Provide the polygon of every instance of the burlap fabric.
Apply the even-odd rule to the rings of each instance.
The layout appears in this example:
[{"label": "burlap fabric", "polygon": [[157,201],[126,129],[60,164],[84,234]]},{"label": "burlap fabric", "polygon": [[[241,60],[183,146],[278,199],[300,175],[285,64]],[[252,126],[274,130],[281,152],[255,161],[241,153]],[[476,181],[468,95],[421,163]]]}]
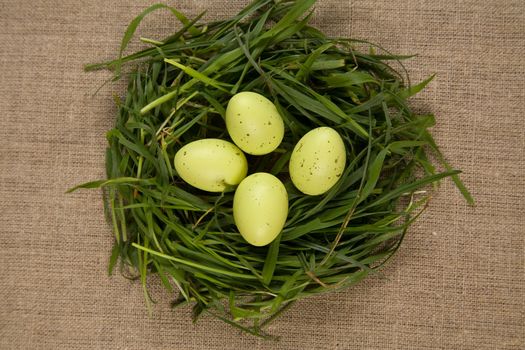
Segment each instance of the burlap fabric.
[{"label": "burlap fabric", "polygon": [[[112,93],[123,94],[124,84],[104,87],[96,96],[92,95],[111,74],[107,72],[83,73],[82,64],[115,57],[122,33],[128,23],[149,1],[87,1],[3,0],[0,4],[0,271],[0,349],[427,349],[525,349],[525,283],[524,255],[525,218],[525,3],[521,0],[482,1],[386,0],[319,1],[315,13],[315,25],[332,34],[371,39],[396,52],[420,54],[407,65],[415,81],[435,72],[438,78],[413,101],[420,109],[437,113],[438,125],[432,130],[448,159],[464,172],[463,178],[477,199],[477,208],[468,207],[450,181],[445,181],[421,220],[412,228],[397,257],[384,271],[388,279],[372,278],[346,291],[300,302],[269,329],[274,334],[282,336],[281,342],[268,342],[244,335],[219,321],[205,318],[193,326],[189,309],[169,310],[169,296],[153,281],[153,294],[158,303],[151,318],[147,315],[140,285],[118,275],[108,278],[106,270],[112,239],[110,228],[104,219],[100,191],[82,191],[68,196],[63,192],[72,185],[104,176],[105,132],[113,125],[115,114]],[[221,18],[237,12],[247,1],[171,1],[180,9],[194,15],[209,8],[207,18]],[[158,14],[146,20],[141,27],[141,35],[157,37],[172,31],[175,23],[167,14]]]}]

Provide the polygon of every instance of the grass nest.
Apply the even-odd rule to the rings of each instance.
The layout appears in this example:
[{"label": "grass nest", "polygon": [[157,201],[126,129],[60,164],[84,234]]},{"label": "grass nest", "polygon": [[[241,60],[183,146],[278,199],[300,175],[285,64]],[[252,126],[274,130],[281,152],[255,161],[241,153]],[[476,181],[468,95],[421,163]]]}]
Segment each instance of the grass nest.
[{"label": "grass nest", "polygon": [[[400,61],[410,57],[394,55],[376,45],[360,40],[328,37],[308,24],[315,0],[293,1],[256,0],[230,19],[200,24],[202,14],[191,20],[175,9],[159,4],[149,7],[131,22],[124,36],[117,60],[85,66],[87,70],[112,69],[117,79],[125,75],[129,80],[126,96],[117,100],[118,114],[115,127],[107,133],[107,179],[86,183],[75,188],[105,188],[106,209],[112,223],[115,239],[109,270],[119,261],[123,271],[131,271],[142,283],[147,303],[152,303],[147,288],[147,276],[155,273],[174,296],[173,306],[193,304],[194,318],[207,313],[254,335],[266,337],[265,326],[296,301],[314,295],[343,289],[378,271],[397,251],[407,230],[425,208],[433,187],[443,178],[451,176],[468,201],[472,199],[458,177],[444,159],[428,130],[436,122],[433,114],[415,115],[406,100],[424,88],[433,77],[412,86]],[[247,244],[238,232],[232,216],[233,192],[209,193],[190,187],[178,177],[173,165],[174,154],[185,144],[203,138],[229,139],[225,126],[225,107],[233,94],[243,91],[254,91],[266,96],[274,102],[285,123],[285,137],[277,150],[265,156],[249,157],[249,173],[263,171],[276,175],[285,185],[289,198],[289,213],[284,229],[270,245],[258,248]],[[348,163],[338,183],[322,196],[309,196],[298,191],[291,182],[287,165],[294,146],[305,133],[319,126],[329,126],[338,131],[345,143]],[[143,17],[156,9],[169,9],[182,24],[182,28],[164,40],[140,39],[151,46],[129,55],[122,55]],[[429,159],[438,159],[441,171]],[[123,73],[124,65],[133,68]]]}]

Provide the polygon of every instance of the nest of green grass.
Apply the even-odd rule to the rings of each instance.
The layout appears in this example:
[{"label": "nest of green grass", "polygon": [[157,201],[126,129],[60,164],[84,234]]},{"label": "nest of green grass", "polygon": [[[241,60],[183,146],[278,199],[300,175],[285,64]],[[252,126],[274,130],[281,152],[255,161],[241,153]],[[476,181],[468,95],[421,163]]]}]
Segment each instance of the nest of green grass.
[{"label": "nest of green grass", "polygon": [[[264,327],[297,300],[347,287],[378,271],[397,251],[407,230],[425,208],[431,193],[441,179],[451,176],[468,201],[472,199],[452,168],[445,161],[428,130],[436,122],[433,114],[416,115],[406,100],[424,88],[433,77],[412,86],[400,61],[410,57],[394,55],[376,45],[360,40],[328,37],[308,24],[314,0],[296,1],[256,0],[231,19],[199,24],[202,14],[191,20],[176,10],[160,4],[150,7],[131,22],[124,37],[118,60],[86,66],[86,70],[111,69],[120,79],[123,65],[132,66],[126,96],[117,100],[118,112],[116,127],[108,132],[107,179],[84,184],[75,188],[105,188],[106,209],[112,223],[115,239],[109,270],[119,261],[123,270],[133,271],[142,282],[147,303],[151,303],[146,281],[149,274],[156,274],[174,297],[174,305],[193,304],[194,318],[207,313],[254,335],[265,336]],[[277,176],[285,185],[289,198],[289,213],[284,229],[269,246],[255,247],[245,242],[235,226],[232,211],[233,192],[209,193],[191,187],[179,178],[173,166],[174,155],[185,144],[203,138],[229,139],[225,125],[225,108],[231,96],[240,91],[256,91],[274,102],[285,123],[285,136],[279,148],[266,156],[248,157],[249,173],[265,171]],[[322,196],[309,196],[298,191],[291,182],[287,166],[294,146],[305,133],[319,126],[329,126],[338,131],[345,143],[348,163],[338,183]],[[150,12],[162,8],[170,10],[182,23],[182,29],[162,41],[141,39],[152,47],[126,56],[122,54],[143,17]],[[438,159],[441,172],[429,159]],[[368,52],[357,50],[364,44],[370,48]]]}]

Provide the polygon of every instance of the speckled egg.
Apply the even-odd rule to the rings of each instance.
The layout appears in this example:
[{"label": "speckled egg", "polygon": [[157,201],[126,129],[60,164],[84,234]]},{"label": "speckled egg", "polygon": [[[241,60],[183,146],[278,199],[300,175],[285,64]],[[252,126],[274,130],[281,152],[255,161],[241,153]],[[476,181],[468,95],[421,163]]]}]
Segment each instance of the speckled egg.
[{"label": "speckled egg", "polygon": [[268,173],[255,173],[245,178],[239,185],[234,196],[233,207],[234,221],[240,233],[247,242],[255,246],[263,246],[268,244],[274,240],[282,230],[286,221],[288,213],[288,197],[287,192],[282,182],[274,176]]},{"label": "speckled egg", "polygon": [[337,131],[328,127],[320,127],[310,131],[301,138],[294,148],[289,163],[289,171],[293,184],[302,192],[309,195],[319,195],[324,193],[334,186],[341,176],[344,170],[346,162],[346,152],[343,140]]},{"label": "speckled egg", "polygon": [[176,153],[174,161],[175,168],[179,176],[187,183],[199,189],[212,192],[222,192],[233,188],[231,187],[237,185],[247,176],[248,166],[246,158],[242,151],[236,146],[230,142],[224,140],[211,138],[198,140],[185,145]]},{"label": "speckled egg", "polygon": [[284,135],[284,123],[274,104],[267,98],[257,93],[251,92],[240,92],[233,96],[229,102],[226,111],[226,125],[229,135],[237,146],[245,152],[252,155],[262,155],[267,154],[273,151],[278,147],[282,140]]}]

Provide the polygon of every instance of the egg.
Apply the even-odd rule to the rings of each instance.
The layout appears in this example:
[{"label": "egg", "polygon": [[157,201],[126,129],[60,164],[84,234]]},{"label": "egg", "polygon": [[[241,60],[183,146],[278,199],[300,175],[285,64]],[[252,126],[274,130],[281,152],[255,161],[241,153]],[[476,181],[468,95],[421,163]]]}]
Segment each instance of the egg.
[{"label": "egg", "polygon": [[290,177],[295,187],[305,194],[312,195],[319,195],[324,193],[334,186],[341,176],[344,170],[346,162],[346,152],[343,140],[337,131],[328,127],[320,127],[310,131],[301,138],[294,148],[290,159],[289,166]]},{"label": "egg", "polygon": [[252,155],[264,155],[272,152],[278,147],[282,140],[284,135],[284,123],[274,104],[267,98],[257,93],[251,92],[241,92],[234,95],[230,100],[227,106],[226,113],[226,124],[227,130],[234,143],[245,152]]},{"label": "egg", "polygon": [[274,240],[282,230],[286,221],[288,213],[288,197],[287,192],[282,182],[274,176],[268,173],[255,173],[245,178],[238,186],[235,193],[233,203],[233,214],[235,223],[240,233],[245,240],[252,245],[257,246],[263,246],[268,244]]},{"label": "egg", "polygon": [[176,154],[174,160],[175,169],[180,177],[189,184],[199,189],[211,192],[221,192],[231,189],[231,187],[239,184],[247,176],[248,166],[246,158],[242,151],[236,146],[230,142],[220,139],[209,138],[195,141],[187,144],[180,149]]}]

